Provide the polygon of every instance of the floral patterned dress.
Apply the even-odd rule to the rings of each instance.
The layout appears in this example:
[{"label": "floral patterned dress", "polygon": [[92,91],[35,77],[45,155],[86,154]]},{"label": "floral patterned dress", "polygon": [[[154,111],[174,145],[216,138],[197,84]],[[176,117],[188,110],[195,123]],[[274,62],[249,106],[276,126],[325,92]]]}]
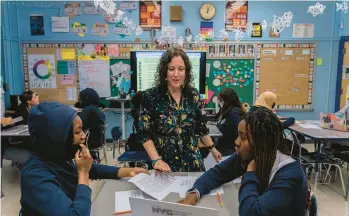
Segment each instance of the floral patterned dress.
[{"label": "floral patterned dress", "polygon": [[209,134],[201,112],[201,105],[199,101],[199,94],[195,89],[183,90],[181,96],[180,104],[177,104],[166,88],[160,87],[155,87],[145,91],[143,96],[140,113],[139,126],[139,134],[143,143],[149,140],[153,141],[158,153],[162,158],[170,167],[173,172],[204,171],[203,161],[198,148],[198,138]]}]

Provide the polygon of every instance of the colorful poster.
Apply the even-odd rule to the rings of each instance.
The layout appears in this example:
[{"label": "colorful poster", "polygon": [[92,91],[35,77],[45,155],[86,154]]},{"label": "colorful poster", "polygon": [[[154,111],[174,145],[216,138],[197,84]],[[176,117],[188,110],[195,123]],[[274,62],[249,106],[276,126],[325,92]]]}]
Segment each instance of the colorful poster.
[{"label": "colorful poster", "polygon": [[57,61],[57,74],[70,74],[74,75],[76,70],[76,62],[74,61],[63,61],[59,60],[61,61]]},{"label": "colorful poster", "polygon": [[139,2],[140,6],[140,27],[144,29],[161,29],[161,1],[144,0]]},{"label": "colorful poster", "polygon": [[70,17],[68,18],[71,18],[81,13],[80,8],[80,3],[65,3],[64,8],[64,14],[68,16]]},{"label": "colorful poster", "polygon": [[244,29],[246,29],[247,24],[248,10],[248,1],[244,0],[240,0],[242,1],[229,1],[226,3],[225,22],[225,29],[227,30],[231,30],[239,28]]},{"label": "colorful poster", "polygon": [[105,44],[85,44],[82,46],[77,48],[78,56],[79,56],[79,60],[90,60],[98,58],[99,59],[103,60],[109,59],[108,52],[108,46],[107,48]]},{"label": "colorful poster", "polygon": [[110,61],[110,69],[111,89],[111,96],[115,96],[119,95],[121,90],[126,93],[130,93],[131,83],[130,59],[113,59],[111,60]]},{"label": "colorful poster", "polygon": [[62,60],[75,60],[76,58],[75,48],[65,48],[67,49],[62,49],[61,52],[61,56]]},{"label": "colorful poster", "polygon": [[94,23],[91,33],[93,35],[95,35],[103,37],[107,36],[109,33],[109,25],[107,24],[96,23],[95,25]]},{"label": "colorful poster", "polygon": [[116,34],[120,35],[123,38],[127,36],[131,35],[131,31],[130,30],[126,25],[122,24],[122,22],[117,22],[119,23],[116,23],[114,28],[113,29],[113,33]]},{"label": "colorful poster", "polygon": [[29,77],[30,89],[41,88],[56,88],[56,74],[55,55],[51,54],[28,54],[28,67]]},{"label": "colorful poster", "polygon": [[135,1],[124,1],[120,3],[120,9],[122,10],[126,10],[130,12],[137,9],[137,2]]},{"label": "colorful poster", "polygon": [[119,57],[119,45],[117,44],[108,44],[107,47],[108,56],[111,57]]},{"label": "colorful poster", "polygon": [[213,22],[211,21],[201,21],[200,26],[200,33],[202,38],[205,39],[212,39],[213,37],[214,30],[213,29]]},{"label": "colorful poster", "polygon": [[30,16],[30,22],[31,36],[41,36],[45,35],[44,30],[44,20],[43,15],[33,14],[31,15]]},{"label": "colorful poster", "polygon": [[74,22],[72,25],[71,32],[72,34],[76,34],[80,36],[81,37],[85,37],[83,36],[87,33],[87,29],[85,24],[82,24],[78,22]]}]

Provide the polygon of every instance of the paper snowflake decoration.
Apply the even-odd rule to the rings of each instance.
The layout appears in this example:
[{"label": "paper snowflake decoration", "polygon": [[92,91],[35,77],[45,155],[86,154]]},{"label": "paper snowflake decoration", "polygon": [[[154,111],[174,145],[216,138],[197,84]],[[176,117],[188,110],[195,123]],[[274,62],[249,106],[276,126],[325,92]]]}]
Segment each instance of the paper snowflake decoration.
[{"label": "paper snowflake decoration", "polygon": [[176,32],[176,28],[172,26],[169,25],[162,28],[161,35],[158,39],[159,46],[160,45],[169,44],[173,44],[177,43]]},{"label": "paper snowflake decoration", "polygon": [[342,0],[342,3],[336,3],[336,7],[337,7],[336,11],[342,10],[344,13],[347,13],[348,9],[348,0]]},{"label": "paper snowflake decoration", "polygon": [[124,12],[120,10],[119,9],[116,13],[115,19],[117,22],[121,20],[123,17],[125,13],[126,12]]},{"label": "paper snowflake decoration", "polygon": [[108,15],[113,15],[115,11],[116,7],[116,5],[113,0],[94,0],[94,3],[95,7],[99,7],[105,11]]},{"label": "paper snowflake decoration", "polygon": [[262,28],[262,31],[268,30],[267,29],[268,24],[266,20],[263,20],[261,24]]},{"label": "paper snowflake decoration", "polygon": [[250,36],[253,32],[254,33],[252,22],[248,21],[250,22],[247,22],[246,26],[245,33]]},{"label": "paper snowflake decoration", "polygon": [[184,38],[181,36],[180,36],[177,41],[179,47],[183,47],[184,42]]},{"label": "paper snowflake decoration", "polygon": [[223,30],[220,30],[220,37],[221,39],[225,39],[228,38],[228,33],[225,29],[221,29]]},{"label": "paper snowflake decoration", "polygon": [[187,37],[186,38],[186,42],[191,42],[192,40],[192,35],[191,34]]},{"label": "paper snowflake decoration", "polygon": [[318,2],[313,6],[309,6],[308,10],[307,12],[311,14],[315,17],[320,14],[324,14],[323,13],[325,9],[327,7],[322,4]]},{"label": "paper snowflake decoration", "polygon": [[195,36],[194,39],[194,43],[198,45],[200,45],[204,43],[205,42],[201,35],[202,34],[199,34]]},{"label": "paper snowflake decoration", "polygon": [[137,28],[135,30],[135,35],[137,36],[142,34],[143,33],[143,29],[139,26],[137,26]]},{"label": "paper snowflake decoration", "polygon": [[234,34],[235,32],[235,39],[238,43],[241,39],[243,39],[245,34],[239,26],[238,28],[234,29],[233,30]]},{"label": "paper snowflake decoration", "polygon": [[285,14],[282,15],[284,16],[278,17],[275,15],[274,16],[272,25],[272,29],[273,33],[277,35],[286,28],[290,27],[293,17],[293,13],[291,11],[283,13]]}]

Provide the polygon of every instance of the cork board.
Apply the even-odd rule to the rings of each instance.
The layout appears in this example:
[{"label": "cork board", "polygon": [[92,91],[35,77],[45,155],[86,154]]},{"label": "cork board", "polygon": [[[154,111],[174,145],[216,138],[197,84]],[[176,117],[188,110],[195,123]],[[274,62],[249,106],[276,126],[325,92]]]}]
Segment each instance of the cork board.
[{"label": "cork board", "polygon": [[340,98],[340,109],[341,109],[345,106],[346,102],[349,97],[349,78],[347,70],[348,72],[349,70],[349,42],[345,42],[344,45],[345,53],[343,57],[343,72],[342,77],[341,88],[342,92]]},{"label": "cork board", "polygon": [[284,109],[297,109],[299,110],[312,109],[312,103],[314,68],[315,44],[258,44],[257,47],[256,75],[255,92],[256,98],[265,91],[273,91],[277,96],[276,108],[281,110]]},{"label": "cork board", "polygon": [[76,68],[76,50],[74,44],[22,44],[24,76],[25,80],[25,90],[29,89],[39,94],[40,101],[54,101],[66,104],[72,104],[76,103],[79,89],[77,85],[78,75]]}]

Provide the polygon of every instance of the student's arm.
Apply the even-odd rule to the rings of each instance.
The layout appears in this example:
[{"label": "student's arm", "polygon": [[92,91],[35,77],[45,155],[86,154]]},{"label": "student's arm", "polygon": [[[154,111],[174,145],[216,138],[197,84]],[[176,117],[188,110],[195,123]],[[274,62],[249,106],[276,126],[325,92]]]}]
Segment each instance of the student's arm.
[{"label": "student's arm", "polygon": [[41,215],[60,216],[64,215],[67,216],[89,216],[91,207],[91,189],[85,184],[78,184],[76,190],[75,199],[73,200],[67,197],[65,193],[60,186],[59,182],[52,173],[41,168],[34,168],[23,173],[21,180],[21,192],[22,201],[36,211]]},{"label": "student's arm", "polygon": [[259,182],[257,176],[255,172],[246,172],[243,176],[241,186],[239,192],[239,215],[246,215],[265,216],[270,215],[274,212],[279,212],[284,209],[288,209],[292,199],[292,184],[296,184],[294,181],[290,181],[286,182],[283,180],[273,180],[269,186],[264,192],[261,196],[258,191],[259,186]]},{"label": "student's arm", "polygon": [[288,118],[284,121],[280,124],[282,124],[282,128],[285,129],[289,127],[295,123],[295,118],[291,117]]},{"label": "student's arm", "polygon": [[193,188],[189,191],[197,190],[198,191],[200,196],[206,195],[207,194],[212,190],[218,187],[239,177],[244,173],[244,169],[242,168],[241,163],[240,157],[236,154],[234,154],[228,158],[206,172],[200,177],[198,178],[194,184]]},{"label": "student's arm", "polygon": [[90,178],[91,179],[95,180],[96,179],[117,179],[118,177],[118,173],[120,168],[117,168],[117,167],[100,164],[92,164],[91,168],[89,172]]}]

